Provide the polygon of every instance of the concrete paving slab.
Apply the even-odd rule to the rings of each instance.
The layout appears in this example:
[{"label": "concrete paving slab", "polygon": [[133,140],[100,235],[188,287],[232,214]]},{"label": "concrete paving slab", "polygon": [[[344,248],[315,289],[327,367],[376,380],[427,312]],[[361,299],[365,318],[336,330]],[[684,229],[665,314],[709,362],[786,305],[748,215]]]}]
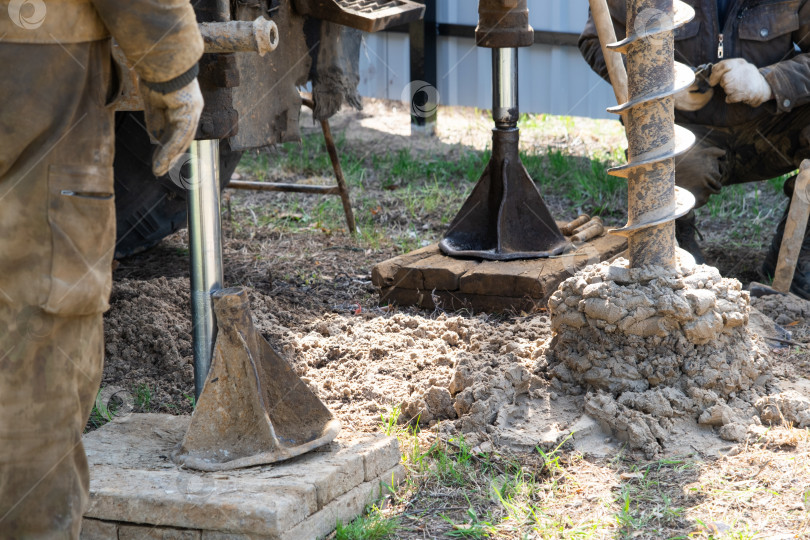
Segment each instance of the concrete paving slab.
[{"label": "concrete paving slab", "polygon": [[335,500],[312,516],[288,531],[282,536],[282,540],[294,540],[322,538],[335,529],[338,519],[343,523],[348,523],[363,512],[364,508],[378,499],[384,494],[380,479],[389,484],[392,477],[397,483],[404,478],[404,466],[398,465],[385,472],[377,480],[363,483]]},{"label": "concrete paving slab", "polygon": [[[197,535],[188,538],[233,539],[293,538],[286,533],[316,516],[324,509],[352,492],[357,500],[356,487],[368,495],[382,481],[390,483],[390,472],[401,466],[397,439],[380,435],[342,433],[334,442],[319,450],[281,463],[241,470],[207,473],[178,468],[171,460],[171,453],[181,441],[191,417],[151,414],[131,414],[110,423],[84,437],[91,473],[90,506],[85,516],[90,519],[84,538],[95,540],[109,533],[109,523],[117,523],[118,534],[131,534],[121,527],[150,526],[158,538],[176,538],[164,535],[174,531],[198,531]],[[361,513],[364,505],[343,505],[342,516],[354,513],[351,518]],[[319,517],[320,526],[307,529],[318,530],[327,524]]]}]

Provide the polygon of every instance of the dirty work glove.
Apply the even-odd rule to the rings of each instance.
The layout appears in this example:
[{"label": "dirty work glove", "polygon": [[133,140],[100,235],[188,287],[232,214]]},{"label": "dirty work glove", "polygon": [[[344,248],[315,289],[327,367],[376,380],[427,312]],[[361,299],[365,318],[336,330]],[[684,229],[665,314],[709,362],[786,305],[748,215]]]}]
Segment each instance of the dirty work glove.
[{"label": "dirty work glove", "polygon": [[726,103],[746,103],[754,108],[773,98],[773,92],[769,84],[756,66],[741,58],[735,58],[721,61],[713,67],[709,82],[712,86],[721,85],[727,94]]},{"label": "dirty work glove", "polygon": [[712,98],[715,90],[711,88],[707,91],[702,93],[698,91],[699,85],[696,83],[688,88],[674,95],[675,107],[678,110],[690,112],[699,110],[706,106]]},{"label": "dirty work glove", "polygon": [[165,175],[190,145],[196,133],[198,123],[204,104],[198,81],[194,78],[182,88],[164,93],[160,91],[159,85],[151,85],[147,82],[141,81],[139,89],[144,103],[147,129],[150,135],[159,146],[153,155],[152,168],[155,175],[159,177]]}]

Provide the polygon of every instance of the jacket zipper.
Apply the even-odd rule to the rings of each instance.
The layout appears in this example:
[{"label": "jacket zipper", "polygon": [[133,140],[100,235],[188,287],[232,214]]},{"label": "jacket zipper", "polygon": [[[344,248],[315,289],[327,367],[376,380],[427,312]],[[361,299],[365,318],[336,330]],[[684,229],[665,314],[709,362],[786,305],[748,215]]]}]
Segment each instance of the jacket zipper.
[{"label": "jacket zipper", "polygon": [[[718,36],[717,55],[717,59],[723,59],[725,56],[725,48],[723,28],[720,28],[719,21],[719,11],[715,3],[716,16],[717,18]],[[736,21],[734,24],[735,27],[739,26],[739,22],[743,19],[744,15],[748,8],[747,2],[743,0],[742,4],[737,14]],[[727,16],[726,25],[729,22]]]},{"label": "jacket zipper", "polygon": [[717,59],[722,59],[725,53],[724,48],[724,38],[723,29],[720,24],[720,15],[719,8],[716,1],[713,1],[712,4],[714,5],[715,15],[715,27],[717,30],[717,51],[716,53]]}]

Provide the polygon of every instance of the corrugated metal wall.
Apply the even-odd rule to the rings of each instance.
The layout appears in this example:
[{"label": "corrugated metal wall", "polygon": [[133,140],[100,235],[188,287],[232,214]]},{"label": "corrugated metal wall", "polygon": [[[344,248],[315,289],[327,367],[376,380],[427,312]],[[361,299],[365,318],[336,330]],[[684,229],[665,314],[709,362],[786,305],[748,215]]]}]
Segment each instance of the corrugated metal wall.
[{"label": "corrugated metal wall", "polygon": [[[535,45],[519,50],[520,82],[520,109],[525,112],[605,118],[615,118],[604,110],[616,102],[610,87],[590,70],[576,47]],[[473,39],[444,37],[439,37],[438,54],[438,88],[441,104],[473,106],[487,109],[491,108],[491,50],[476,47]],[[392,33],[366,35],[361,53],[360,92],[365,96],[392,99],[400,99],[403,90],[409,82],[409,52],[407,35]],[[588,1],[584,0],[529,0],[530,20],[534,29],[579,33],[586,22]],[[473,0],[439,0],[438,5],[437,22],[475,26],[477,22],[477,2]]]}]

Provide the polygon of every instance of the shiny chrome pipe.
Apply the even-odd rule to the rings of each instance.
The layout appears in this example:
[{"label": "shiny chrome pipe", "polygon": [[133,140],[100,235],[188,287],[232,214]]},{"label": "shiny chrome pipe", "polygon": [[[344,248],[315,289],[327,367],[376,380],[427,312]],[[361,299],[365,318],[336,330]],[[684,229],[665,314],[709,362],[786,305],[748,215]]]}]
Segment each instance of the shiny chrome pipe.
[{"label": "shiny chrome pipe", "polygon": [[211,363],[216,332],[216,323],[213,311],[212,293],[222,289],[223,277],[221,238],[219,172],[219,140],[196,140],[191,145],[191,180],[187,196],[190,266],[191,303],[195,393],[197,397],[201,394]]},{"label": "shiny chrome pipe", "polygon": [[493,118],[497,129],[511,129],[516,127],[519,117],[518,90],[518,53],[517,48],[492,48]]}]

